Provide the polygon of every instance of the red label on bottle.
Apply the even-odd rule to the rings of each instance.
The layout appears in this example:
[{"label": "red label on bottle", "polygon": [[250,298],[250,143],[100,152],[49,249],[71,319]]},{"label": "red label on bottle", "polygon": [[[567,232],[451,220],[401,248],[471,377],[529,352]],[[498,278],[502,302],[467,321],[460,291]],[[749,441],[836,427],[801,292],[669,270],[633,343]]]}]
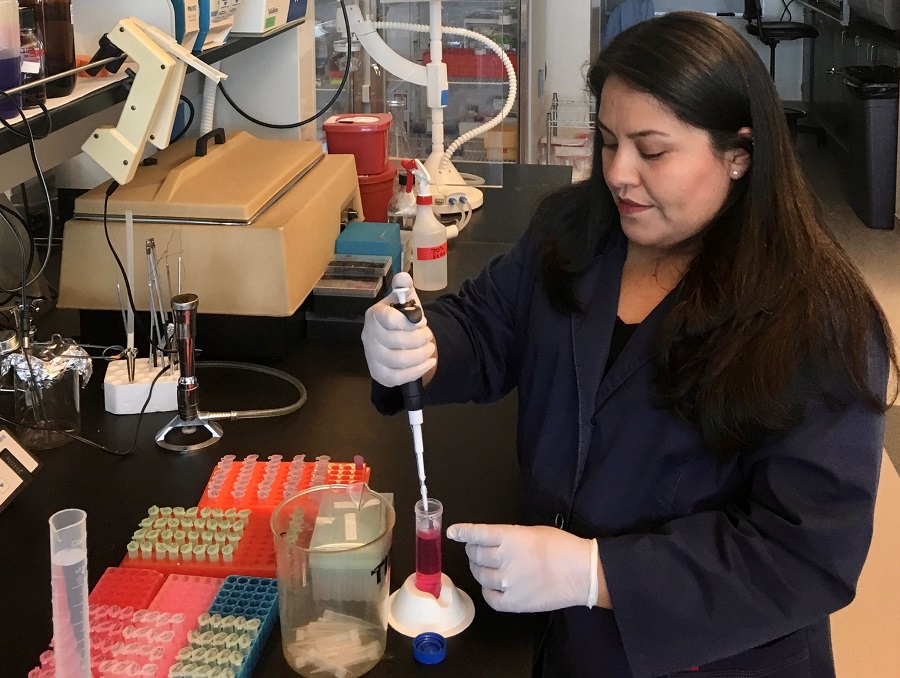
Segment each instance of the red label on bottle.
[{"label": "red label on bottle", "polygon": [[436,260],[445,257],[447,254],[447,244],[446,242],[441,245],[434,247],[424,247],[417,248],[416,255],[416,259],[420,261],[425,261]]}]

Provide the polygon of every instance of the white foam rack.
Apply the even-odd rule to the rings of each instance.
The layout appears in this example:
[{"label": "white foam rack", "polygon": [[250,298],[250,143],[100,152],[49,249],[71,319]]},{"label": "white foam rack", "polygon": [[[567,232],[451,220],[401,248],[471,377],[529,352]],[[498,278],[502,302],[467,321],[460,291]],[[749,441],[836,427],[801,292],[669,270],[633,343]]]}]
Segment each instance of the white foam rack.
[{"label": "white foam rack", "polygon": [[[113,361],[108,364],[103,386],[105,409],[112,414],[138,414],[143,406],[154,379],[162,369],[162,365],[153,366],[148,358],[135,360],[135,376],[133,381],[129,381],[127,363],[124,359]],[[177,368],[171,367],[168,371],[158,378],[152,388],[152,396],[144,412],[162,412],[177,410],[177,388],[179,373]]]}]

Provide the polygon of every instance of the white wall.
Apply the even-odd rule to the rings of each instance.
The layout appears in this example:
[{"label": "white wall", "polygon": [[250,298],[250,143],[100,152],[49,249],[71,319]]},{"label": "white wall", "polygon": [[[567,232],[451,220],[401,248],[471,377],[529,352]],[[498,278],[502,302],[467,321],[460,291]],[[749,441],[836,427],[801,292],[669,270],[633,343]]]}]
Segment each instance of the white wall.
[{"label": "white wall", "polygon": [[[585,87],[586,67],[589,61],[590,32],[590,3],[586,0],[575,2],[568,0],[547,0],[544,21],[546,33],[547,69],[546,90],[551,93],[556,92],[562,99],[581,99]],[[540,30],[541,17],[535,16],[533,26],[534,30]]]},{"label": "white wall", "polygon": [[[590,31],[590,3],[586,0],[575,2],[568,0],[547,0],[546,19],[549,91],[559,93],[562,98],[580,98],[584,84],[584,66],[589,59]],[[721,19],[746,37],[769,69],[769,48],[745,32],[745,22],[740,16],[743,10],[743,0],[655,0],[656,11],[692,10],[705,11],[732,11],[738,16]],[[776,85],[782,98],[788,100],[801,100],[801,88],[803,53],[803,40],[779,43],[776,52]],[[779,20],[783,7],[781,0],[762,0],[764,18],[768,20]],[[802,21],[804,11],[795,2],[791,6],[794,21]]]}]

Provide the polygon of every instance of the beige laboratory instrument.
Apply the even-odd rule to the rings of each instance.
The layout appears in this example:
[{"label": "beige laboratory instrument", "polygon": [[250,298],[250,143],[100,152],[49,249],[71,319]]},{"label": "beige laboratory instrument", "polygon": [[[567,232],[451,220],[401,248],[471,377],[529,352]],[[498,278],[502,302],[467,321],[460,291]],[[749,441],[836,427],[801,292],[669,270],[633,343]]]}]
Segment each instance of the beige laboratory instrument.
[{"label": "beige laboratory instrument", "polygon": [[[154,237],[161,256],[180,257],[184,264],[184,287],[202,298],[205,311],[211,314],[281,317],[291,316],[311,292],[332,257],[341,222],[363,214],[354,160],[352,155],[326,155],[318,142],[260,139],[243,130],[228,136],[220,129],[200,139],[184,139],[159,152],[150,162],[144,161],[131,182],[120,187],[109,197],[106,217],[110,239],[120,257],[125,258],[125,211],[133,212],[133,241],[140,250],[135,257],[135,280],[146,279],[143,242]],[[108,184],[104,184],[76,199],[74,218],[66,224],[63,243],[59,305],[67,309],[119,310],[116,288],[119,272],[104,235],[104,206]],[[139,311],[148,309],[147,295],[134,295]]]}]

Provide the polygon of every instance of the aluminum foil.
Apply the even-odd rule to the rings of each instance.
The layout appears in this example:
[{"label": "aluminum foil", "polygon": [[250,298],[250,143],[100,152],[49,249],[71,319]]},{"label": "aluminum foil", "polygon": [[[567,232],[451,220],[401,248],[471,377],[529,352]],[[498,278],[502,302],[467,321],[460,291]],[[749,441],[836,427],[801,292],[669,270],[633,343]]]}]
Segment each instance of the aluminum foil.
[{"label": "aluminum foil", "polygon": [[31,370],[21,349],[5,356],[0,363],[0,377],[13,370],[20,380],[29,384],[33,383],[32,378],[41,385],[52,383],[56,381],[69,371],[75,371],[82,376],[82,385],[87,383],[92,373],[92,362],[88,353],[71,339],[66,339],[54,334],[49,342],[32,344],[29,350]]}]

